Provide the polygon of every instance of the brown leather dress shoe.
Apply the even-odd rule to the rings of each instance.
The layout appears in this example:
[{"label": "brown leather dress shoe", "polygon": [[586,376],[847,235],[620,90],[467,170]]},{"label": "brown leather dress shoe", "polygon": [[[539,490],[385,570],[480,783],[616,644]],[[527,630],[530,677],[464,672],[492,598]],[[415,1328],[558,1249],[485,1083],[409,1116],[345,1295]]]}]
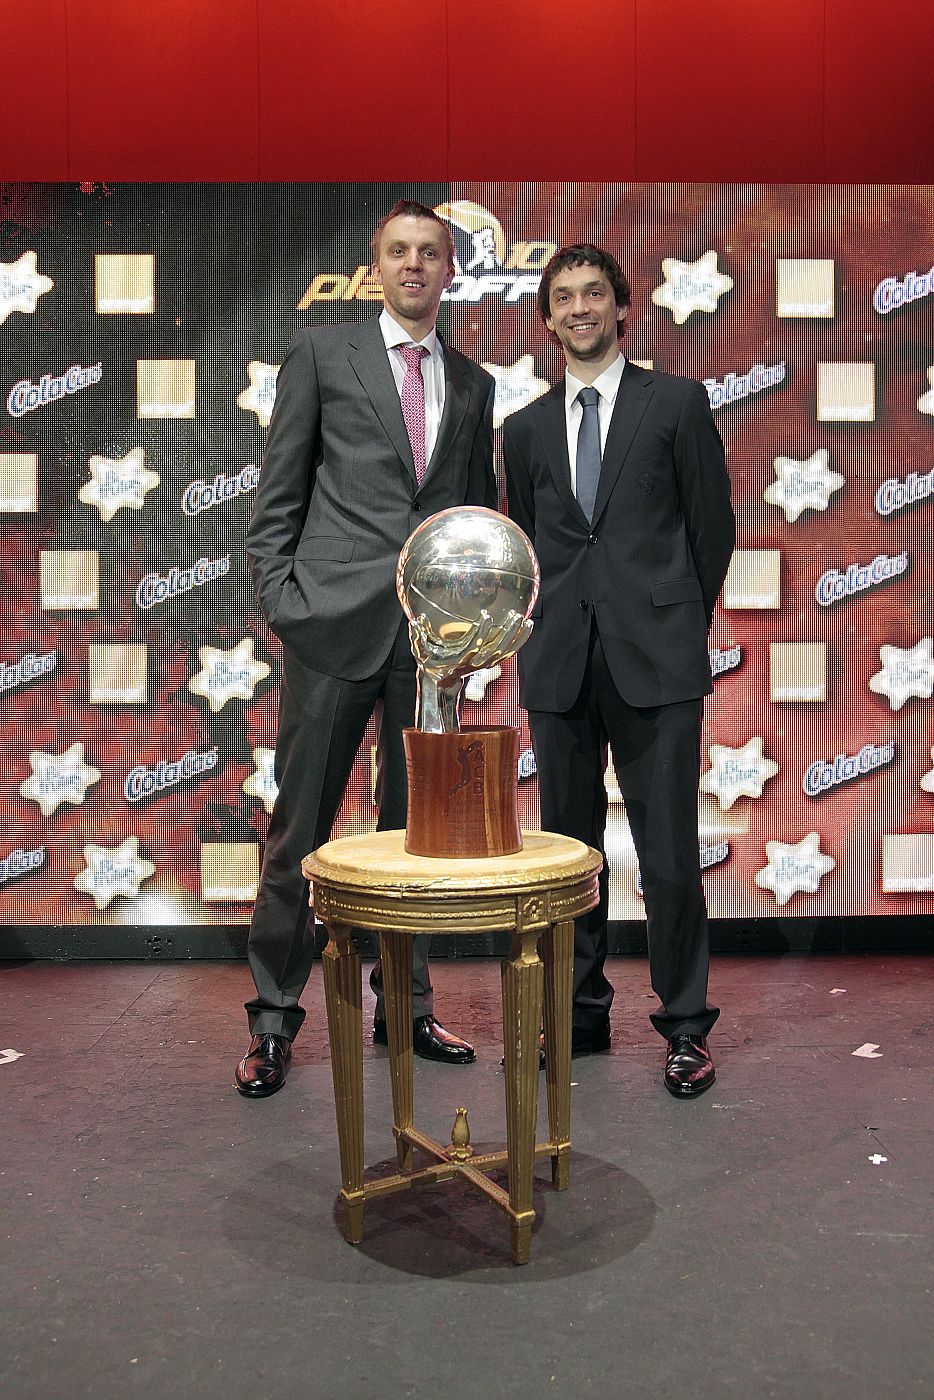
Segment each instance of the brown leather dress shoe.
[{"label": "brown leather dress shoe", "polygon": [[[476,1058],[474,1047],[468,1042],[445,1029],[431,1014],[413,1019],[413,1053],[424,1059],[451,1064],[472,1064]],[[374,1019],[373,1030],[373,1044],[388,1045],[388,1034],[385,1020]]]},{"label": "brown leather dress shoe", "polygon": [[664,1078],[665,1087],[674,1095],[680,1098],[695,1097],[707,1090],[715,1081],[716,1075],[705,1037],[701,1035],[676,1035],[669,1040]]},{"label": "brown leather dress shoe", "polygon": [[275,1093],[283,1086],[291,1061],[291,1042],[287,1037],[273,1034],[253,1035],[248,1052],[238,1064],[235,1075],[236,1087],[242,1095],[252,1097],[268,1096]]}]

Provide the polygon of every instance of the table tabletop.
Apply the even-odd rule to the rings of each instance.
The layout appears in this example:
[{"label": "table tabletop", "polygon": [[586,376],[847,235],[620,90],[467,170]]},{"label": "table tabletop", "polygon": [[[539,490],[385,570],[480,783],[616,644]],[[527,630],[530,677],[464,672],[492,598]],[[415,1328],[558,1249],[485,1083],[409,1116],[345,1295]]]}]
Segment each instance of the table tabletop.
[{"label": "table tabletop", "polygon": [[523,832],[523,849],[505,856],[468,858],[433,858],[406,853],[403,829],[349,836],[330,841],[305,858],[302,868],[306,878],[338,887],[390,893],[417,892],[421,894],[471,894],[483,891],[516,891],[552,886],[592,875],[603,864],[601,855],[578,840],[549,832],[535,831]]}]

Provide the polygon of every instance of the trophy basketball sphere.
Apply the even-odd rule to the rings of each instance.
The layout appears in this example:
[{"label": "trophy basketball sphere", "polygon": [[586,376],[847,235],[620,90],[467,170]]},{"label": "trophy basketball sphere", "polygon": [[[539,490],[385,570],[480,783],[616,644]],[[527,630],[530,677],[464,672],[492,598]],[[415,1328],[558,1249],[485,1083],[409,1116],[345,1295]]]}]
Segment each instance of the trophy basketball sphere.
[{"label": "trophy basketball sphere", "polygon": [[396,577],[398,597],[409,620],[410,638],[418,669],[418,708],[415,728],[404,731],[408,778],[406,850],[417,855],[478,857],[513,853],[521,849],[517,800],[518,731],[513,728],[459,727],[458,711],[464,682],[472,672],[492,666],[516,652],[530,635],[532,625],[528,618],[538,594],[540,575],[534,549],[524,533],[504,516],[478,506],[441,511],[414,530],[400,553]]}]

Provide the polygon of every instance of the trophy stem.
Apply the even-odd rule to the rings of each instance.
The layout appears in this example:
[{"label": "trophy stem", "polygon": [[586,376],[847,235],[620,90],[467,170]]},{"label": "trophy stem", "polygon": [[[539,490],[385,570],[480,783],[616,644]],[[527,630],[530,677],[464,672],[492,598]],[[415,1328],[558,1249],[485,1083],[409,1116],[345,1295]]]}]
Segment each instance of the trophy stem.
[{"label": "trophy stem", "polygon": [[438,734],[457,731],[459,727],[459,711],[465,678],[441,687],[435,679],[419,666],[417,673],[418,696],[416,726],[420,731]]}]

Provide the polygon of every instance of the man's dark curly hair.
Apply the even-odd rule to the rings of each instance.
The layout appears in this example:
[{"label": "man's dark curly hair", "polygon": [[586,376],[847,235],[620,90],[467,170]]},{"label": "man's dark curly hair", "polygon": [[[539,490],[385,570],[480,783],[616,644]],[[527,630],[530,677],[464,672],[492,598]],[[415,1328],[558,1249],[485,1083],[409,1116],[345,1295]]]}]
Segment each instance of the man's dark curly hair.
[{"label": "man's dark curly hair", "polygon": [[[617,308],[628,308],[631,304],[631,291],[627,280],[615,258],[609,252],[589,244],[576,244],[559,249],[552,257],[543,271],[537,296],[539,313],[545,324],[550,316],[550,289],[556,275],[565,270],[585,266],[593,266],[604,273],[613,289]],[[619,336],[623,334],[625,322],[619,322]]]}]

